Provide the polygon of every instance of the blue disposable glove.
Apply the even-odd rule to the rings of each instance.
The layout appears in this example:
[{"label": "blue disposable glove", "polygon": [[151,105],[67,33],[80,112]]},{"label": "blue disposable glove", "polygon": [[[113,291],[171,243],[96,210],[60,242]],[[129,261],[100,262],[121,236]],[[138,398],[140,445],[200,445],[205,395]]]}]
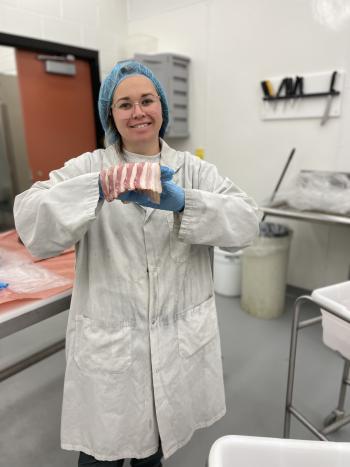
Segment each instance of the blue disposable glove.
[{"label": "blue disposable glove", "polygon": [[149,199],[144,193],[135,191],[129,191],[119,195],[118,199],[123,201],[134,202],[142,206],[157,209],[178,212],[183,211],[185,204],[185,194],[184,189],[171,180],[174,174],[174,170],[166,166],[161,166],[161,174],[162,192],[160,195],[160,204],[157,204],[149,200]]},{"label": "blue disposable glove", "polygon": [[104,199],[104,195],[101,182],[100,178],[100,176],[98,180],[99,190],[99,200],[103,200]]}]

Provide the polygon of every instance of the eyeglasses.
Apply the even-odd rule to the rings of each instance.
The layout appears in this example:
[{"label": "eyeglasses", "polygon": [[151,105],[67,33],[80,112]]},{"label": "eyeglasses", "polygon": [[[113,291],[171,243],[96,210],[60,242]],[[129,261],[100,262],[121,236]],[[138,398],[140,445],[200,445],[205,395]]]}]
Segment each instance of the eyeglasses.
[{"label": "eyeglasses", "polygon": [[159,102],[161,96],[155,95],[148,95],[143,97],[138,101],[134,102],[130,100],[122,100],[111,105],[112,110],[114,109],[123,116],[127,116],[131,114],[136,104],[143,110],[150,110],[156,106]]}]

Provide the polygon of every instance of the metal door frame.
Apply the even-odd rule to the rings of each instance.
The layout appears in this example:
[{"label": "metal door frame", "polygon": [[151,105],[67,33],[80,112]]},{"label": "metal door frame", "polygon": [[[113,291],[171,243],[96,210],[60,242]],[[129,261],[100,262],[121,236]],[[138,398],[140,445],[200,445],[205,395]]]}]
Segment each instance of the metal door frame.
[{"label": "metal door frame", "polygon": [[26,37],[3,33],[0,32],[0,46],[7,46],[19,49],[50,54],[71,54],[78,58],[88,61],[90,67],[92,87],[93,101],[94,117],[96,132],[96,148],[104,148],[104,133],[99,119],[98,108],[98,96],[100,87],[99,64],[98,50],[87,49],[54,42],[52,42]]}]

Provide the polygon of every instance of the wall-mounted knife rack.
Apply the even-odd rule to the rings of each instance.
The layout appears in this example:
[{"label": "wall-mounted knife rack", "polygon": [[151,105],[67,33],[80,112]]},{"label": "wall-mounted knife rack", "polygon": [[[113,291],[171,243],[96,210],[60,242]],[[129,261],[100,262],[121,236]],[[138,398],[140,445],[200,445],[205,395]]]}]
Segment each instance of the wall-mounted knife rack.
[{"label": "wall-mounted knife rack", "polygon": [[261,118],[265,120],[290,119],[321,118],[325,115],[326,100],[332,99],[332,103],[329,109],[329,117],[339,117],[341,112],[341,105],[342,101],[341,96],[344,88],[345,76],[345,72],[341,70],[315,73],[304,73],[293,78],[284,76],[270,78],[266,81],[262,81],[261,85],[264,94],[261,99]]},{"label": "wall-mounted knife rack", "polygon": [[295,99],[312,98],[317,97],[336,96],[340,95],[340,91],[335,91],[331,92],[324,92],[314,93],[300,94],[292,96],[275,96],[263,97],[264,102],[265,101],[271,101],[282,100]]}]

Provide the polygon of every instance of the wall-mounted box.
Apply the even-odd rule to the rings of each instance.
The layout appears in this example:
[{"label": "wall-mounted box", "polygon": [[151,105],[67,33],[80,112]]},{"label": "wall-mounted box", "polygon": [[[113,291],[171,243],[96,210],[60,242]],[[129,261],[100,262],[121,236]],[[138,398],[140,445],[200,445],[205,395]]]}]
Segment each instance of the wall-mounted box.
[{"label": "wall-mounted box", "polygon": [[189,136],[189,116],[188,112],[189,80],[189,67],[190,59],[183,56],[167,53],[160,54],[135,54],[134,58],[145,65],[152,70],[159,80],[164,88],[168,99],[169,109],[169,124],[166,133],[167,137],[181,138]]},{"label": "wall-mounted box", "polygon": [[[284,98],[279,100],[264,100],[262,93],[261,108],[260,112],[262,120],[289,119],[322,118],[326,110],[328,95],[314,97],[300,96]],[[300,74],[303,78],[303,91],[305,95],[317,93],[328,93],[330,88],[330,83],[332,71],[309,74]],[[332,97],[332,101],[329,110],[329,117],[339,117],[341,114],[341,103],[343,94],[345,79],[345,71],[337,71],[336,79],[334,85],[334,89],[340,93]],[[268,79],[276,93],[284,77],[274,77]]]}]

